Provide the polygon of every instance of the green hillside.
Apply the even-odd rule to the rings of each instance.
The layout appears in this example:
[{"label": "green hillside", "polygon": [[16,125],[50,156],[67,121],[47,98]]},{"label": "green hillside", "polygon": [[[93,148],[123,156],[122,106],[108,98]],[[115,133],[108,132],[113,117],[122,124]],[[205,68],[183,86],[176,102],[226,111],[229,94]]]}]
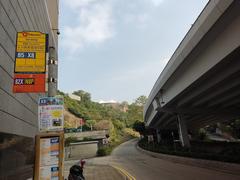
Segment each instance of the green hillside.
[{"label": "green hillside", "polygon": [[[91,94],[82,90],[80,90],[73,93],[81,98],[81,101],[79,101],[72,99],[66,94],[59,91],[60,95],[64,96],[65,110],[69,112],[74,115],[75,115],[76,119],[81,118],[84,120],[84,124],[82,127],[82,131],[93,130],[100,130],[107,129],[109,132],[111,142],[116,142],[120,141],[125,138],[125,136],[130,134],[135,135],[137,134],[131,129],[135,121],[143,121],[143,106],[146,100],[146,96],[141,96],[137,98],[135,102],[130,105],[126,102],[119,103],[113,106],[94,102],[91,99]],[[65,128],[71,128],[71,123],[67,122],[72,119],[69,115],[65,117]]]}]

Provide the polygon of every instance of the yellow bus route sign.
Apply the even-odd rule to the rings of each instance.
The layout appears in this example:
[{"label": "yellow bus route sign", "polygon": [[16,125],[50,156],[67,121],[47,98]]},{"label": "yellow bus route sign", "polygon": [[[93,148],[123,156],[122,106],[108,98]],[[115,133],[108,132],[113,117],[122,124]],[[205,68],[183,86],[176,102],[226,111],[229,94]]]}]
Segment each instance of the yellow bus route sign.
[{"label": "yellow bus route sign", "polygon": [[16,57],[15,66],[15,73],[45,73],[46,71],[46,54],[48,47],[48,35],[44,33],[38,32],[18,32],[17,35],[16,46],[16,50],[15,59]]}]

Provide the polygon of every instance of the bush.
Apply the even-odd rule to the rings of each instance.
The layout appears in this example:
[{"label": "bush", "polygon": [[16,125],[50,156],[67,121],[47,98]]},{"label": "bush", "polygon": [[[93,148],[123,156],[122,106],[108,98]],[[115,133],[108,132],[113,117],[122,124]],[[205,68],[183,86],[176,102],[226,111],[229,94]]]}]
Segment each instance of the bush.
[{"label": "bush", "polygon": [[83,141],[89,141],[94,139],[90,137],[89,137],[85,137],[84,136]]},{"label": "bush", "polygon": [[103,156],[110,155],[113,149],[113,147],[111,146],[107,146],[99,148],[97,152],[97,156]]},{"label": "bush", "polygon": [[77,142],[77,138],[75,137],[69,137],[65,139],[65,145],[66,147],[70,145],[70,143],[75,142]]},{"label": "bush", "polygon": [[[142,148],[151,151],[159,153],[174,155],[181,156],[190,157],[200,159],[204,159],[221,161],[228,162],[236,163],[240,163],[240,148],[239,146],[240,144],[236,142],[232,143],[220,142],[201,142],[203,143],[196,142],[192,142],[192,147],[189,149],[182,148],[181,146],[177,146],[174,148],[173,146],[164,144],[160,144],[148,143],[146,139],[141,139],[138,144]],[[221,145],[223,149],[223,150],[218,153],[213,151],[208,151],[204,150],[212,146],[214,147],[218,146]],[[205,146],[205,149],[204,148],[198,148],[201,146]]]},{"label": "bush", "polygon": [[140,121],[135,121],[133,125],[133,129],[138,132],[142,135],[146,132],[144,131],[146,131],[144,122]]},{"label": "bush", "polygon": [[82,126],[82,131],[90,131],[92,129],[90,127],[85,124]]},{"label": "bush", "polygon": [[114,126],[117,130],[122,130],[125,126],[124,122],[123,122],[119,120],[113,120],[112,122]]},{"label": "bush", "polygon": [[132,129],[130,128],[124,128],[123,132],[126,133],[124,134],[134,138],[139,138],[140,136],[140,134]]},{"label": "bush", "polygon": [[207,139],[207,134],[205,130],[206,129],[200,128],[198,134],[198,136],[199,140],[203,140]]},{"label": "bush", "polygon": [[69,107],[68,110],[70,112],[76,116],[80,118],[84,117],[82,115],[78,110],[71,107]]}]

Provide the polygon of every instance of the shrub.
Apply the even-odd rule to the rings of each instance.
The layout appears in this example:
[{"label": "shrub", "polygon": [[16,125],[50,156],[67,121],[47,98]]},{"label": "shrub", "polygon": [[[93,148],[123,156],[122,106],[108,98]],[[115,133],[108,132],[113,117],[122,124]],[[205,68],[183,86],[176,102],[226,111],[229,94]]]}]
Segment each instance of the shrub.
[{"label": "shrub", "polygon": [[65,139],[65,146],[69,146],[71,144],[69,143],[76,142],[77,142],[77,138],[75,137],[69,137]]},{"label": "shrub", "polygon": [[85,137],[84,136],[83,141],[89,141],[93,139],[90,137]]},{"label": "shrub", "polygon": [[113,120],[112,122],[114,126],[117,130],[122,130],[125,126],[124,122],[123,122],[119,120]]},{"label": "shrub", "polygon": [[145,132],[146,131],[144,122],[139,121],[135,121],[133,125],[133,129],[143,135]]},{"label": "shrub", "polygon": [[140,134],[132,129],[130,128],[124,128],[124,130],[123,130],[126,136],[127,135],[128,135],[134,138],[136,138],[140,137]]},{"label": "shrub", "polygon": [[110,155],[113,149],[113,147],[111,146],[107,146],[99,148],[97,152],[97,156],[103,156]]},{"label": "shrub", "polygon": [[207,135],[205,129],[201,128],[200,127],[198,134],[198,138],[201,140],[203,140],[207,139]]},{"label": "shrub", "polygon": [[[190,157],[200,159],[204,159],[221,161],[228,162],[236,163],[240,163],[240,149],[239,145],[240,145],[238,142],[231,142],[233,143],[225,142],[203,142],[201,143],[197,141],[198,142],[192,142],[192,146],[190,149],[186,149],[179,146],[175,148],[172,147],[174,146],[163,144],[156,144],[152,143],[148,144],[146,139],[141,139],[138,144],[142,148],[151,151],[166,154],[181,156]],[[223,150],[218,153],[217,154],[214,150],[210,151],[206,151],[207,148],[212,146],[215,147],[220,146],[218,145],[222,145]],[[205,149],[204,148],[198,148],[201,146],[205,146]]]}]

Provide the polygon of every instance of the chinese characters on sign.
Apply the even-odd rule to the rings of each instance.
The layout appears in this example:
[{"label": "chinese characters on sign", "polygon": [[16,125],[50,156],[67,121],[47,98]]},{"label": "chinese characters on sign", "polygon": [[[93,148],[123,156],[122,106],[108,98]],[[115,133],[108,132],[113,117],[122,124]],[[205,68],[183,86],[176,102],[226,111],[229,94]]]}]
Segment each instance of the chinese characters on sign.
[{"label": "chinese characters on sign", "polygon": [[53,131],[63,130],[63,123],[64,119],[63,112],[64,108],[63,104],[64,100],[63,97],[44,97],[39,99],[39,104],[38,108],[39,108],[38,112],[39,118],[39,130],[40,132]]},{"label": "chinese characters on sign", "polygon": [[17,35],[16,45],[15,64],[15,71],[13,89],[13,93],[36,92],[46,92],[45,84],[46,78],[46,55],[48,47],[48,35],[40,32],[18,32]]},{"label": "chinese characters on sign", "polygon": [[22,73],[30,72],[31,73],[45,73],[46,71],[46,53],[47,35],[43,33],[39,32],[18,32],[17,35],[16,56],[15,68],[15,72]]}]

